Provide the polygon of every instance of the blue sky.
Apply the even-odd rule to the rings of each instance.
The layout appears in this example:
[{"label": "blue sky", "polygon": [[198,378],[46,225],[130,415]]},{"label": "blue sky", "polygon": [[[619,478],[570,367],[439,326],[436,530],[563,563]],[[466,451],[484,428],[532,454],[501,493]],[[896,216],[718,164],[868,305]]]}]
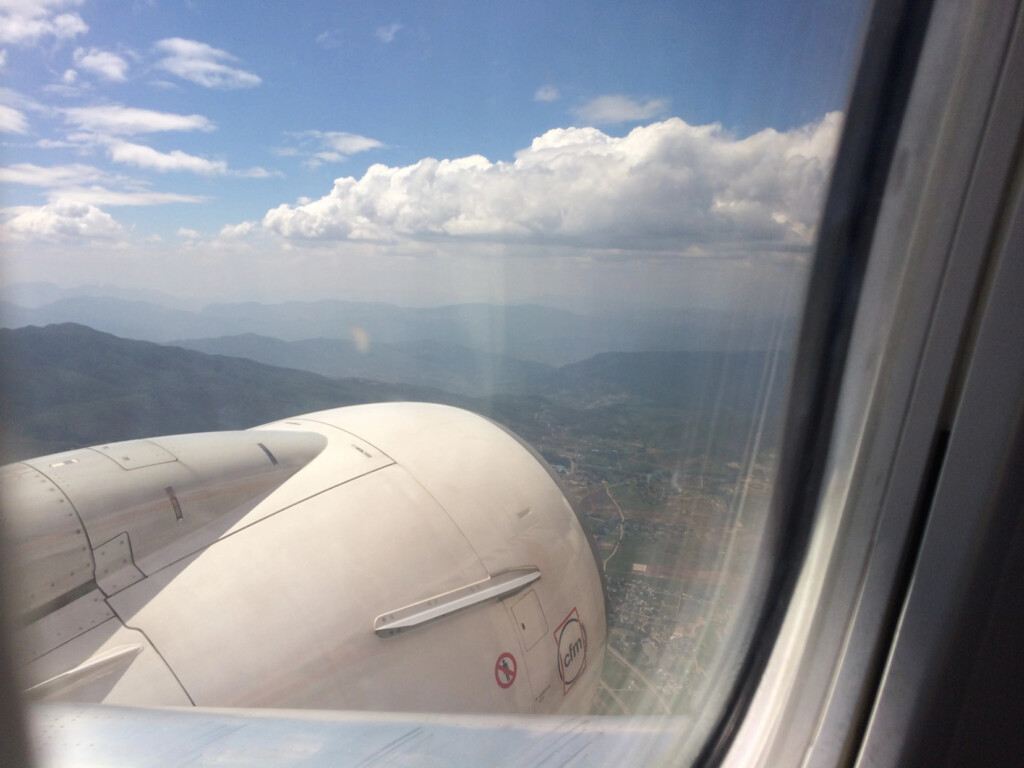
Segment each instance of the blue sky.
[{"label": "blue sky", "polygon": [[857,49],[865,8],[850,2],[648,2],[644,3],[318,2],[192,2],[88,0],[0,0],[0,59],[3,76],[2,229],[5,282],[35,280],[148,286],[206,299],[374,298],[419,303],[485,299],[516,301],[564,292],[608,295],[623,291],[670,302],[673,290],[698,283],[715,295],[769,270],[782,274],[809,245]]}]

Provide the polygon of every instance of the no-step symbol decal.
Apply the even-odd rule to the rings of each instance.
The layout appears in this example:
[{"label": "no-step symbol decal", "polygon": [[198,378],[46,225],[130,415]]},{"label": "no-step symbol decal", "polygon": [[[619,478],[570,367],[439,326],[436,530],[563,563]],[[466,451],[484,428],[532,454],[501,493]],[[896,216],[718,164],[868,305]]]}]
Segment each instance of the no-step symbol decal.
[{"label": "no-step symbol decal", "polygon": [[501,688],[506,689],[512,686],[516,678],[517,670],[517,663],[515,658],[511,653],[505,652],[500,655],[496,661],[494,674],[497,683]]}]

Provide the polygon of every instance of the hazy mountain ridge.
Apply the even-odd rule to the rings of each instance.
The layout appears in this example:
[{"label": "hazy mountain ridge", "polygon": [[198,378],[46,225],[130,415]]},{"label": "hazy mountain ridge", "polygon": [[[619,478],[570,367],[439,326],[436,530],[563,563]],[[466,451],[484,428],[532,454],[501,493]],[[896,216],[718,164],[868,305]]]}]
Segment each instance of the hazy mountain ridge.
[{"label": "hazy mountain ridge", "polygon": [[588,389],[609,393],[620,392],[631,397],[689,410],[707,411],[713,408],[750,409],[755,406],[766,380],[773,372],[777,379],[774,391],[782,392],[790,355],[785,352],[756,351],[654,351],[598,354],[586,360],[558,368],[551,380],[546,394],[553,397],[558,389],[577,394]]},{"label": "hazy mountain ridge", "polygon": [[[511,391],[481,398],[463,397],[440,389],[351,378],[337,379],[243,359],[116,337],[80,325],[66,324],[0,331],[3,394],[0,417],[6,442],[0,463],[103,442],[164,434],[242,428],[306,412],[364,402],[420,400],[454,404],[491,416],[534,442],[551,433],[646,441],[651,446],[672,446],[696,430],[717,429],[742,442],[760,405],[759,392],[773,361],[765,352],[673,352],[607,353],[555,370],[537,366],[537,375],[523,377]],[[784,387],[778,380],[767,411],[776,413]],[[252,336],[251,343],[290,350],[293,345]],[[444,356],[428,346],[422,352],[435,363]]]},{"label": "hazy mountain ridge", "polygon": [[267,364],[307,371],[335,378],[363,378],[386,382],[435,387],[458,394],[476,396],[517,389],[525,383],[540,379],[554,371],[551,366],[507,356],[486,353],[463,346],[428,340],[395,344],[371,344],[363,352],[351,340],[322,338],[286,341],[254,334],[243,334],[237,336],[173,341],[172,345],[205,353],[241,357]]},{"label": "hazy mountain ridge", "polygon": [[74,322],[126,338],[166,343],[179,339],[191,340],[253,334],[289,341],[323,338],[361,340],[371,345],[417,344],[426,341],[551,365],[574,363],[604,352],[664,350],[761,349],[769,347],[779,320],[751,312],[725,313],[683,308],[672,311],[661,307],[624,309],[585,315],[540,305],[514,305],[466,304],[427,308],[398,307],[386,304],[328,300],[311,302],[212,304],[196,311],[110,297],[76,296],[32,308],[0,301],[0,325],[10,328]]},{"label": "hazy mountain ridge", "polygon": [[177,309],[195,309],[202,306],[205,302],[180,297],[152,288],[135,287],[130,289],[112,285],[84,284],[71,287],[64,287],[48,282],[16,282],[3,285],[0,291],[6,301],[19,306],[33,308],[43,306],[66,298],[89,297],[104,297],[127,301],[146,302],[160,306]]},{"label": "hazy mountain ridge", "polygon": [[2,462],[93,444],[155,435],[244,428],[297,414],[358,403],[397,400],[423,400],[458,404],[460,399],[439,390],[352,379],[336,380],[310,373],[265,365],[240,358],[206,355],[199,352],[120,338],[79,325],[66,324],[13,330],[0,329],[0,356],[2,360],[0,414],[5,440]]}]

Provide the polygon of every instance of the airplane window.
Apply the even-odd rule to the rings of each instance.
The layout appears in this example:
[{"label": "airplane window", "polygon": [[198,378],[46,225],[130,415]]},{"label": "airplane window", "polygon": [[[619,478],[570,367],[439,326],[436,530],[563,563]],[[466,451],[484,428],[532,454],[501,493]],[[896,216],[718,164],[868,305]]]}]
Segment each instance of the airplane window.
[{"label": "airplane window", "polygon": [[[111,634],[154,617],[134,656],[104,656],[105,678],[59,677],[128,640],[115,633],[69,645],[48,641],[19,657],[33,698],[136,703],[422,711],[677,716],[694,754],[725,707],[766,600],[778,529],[767,519],[779,458],[783,417],[812,252],[867,10],[867,2],[597,3],[587,8],[547,3],[250,4],[0,0],[2,243],[3,470],[0,497],[72,512],[46,531],[7,520],[33,565],[13,572],[34,620],[74,608]],[[302,684],[282,676],[221,685],[158,610],[176,584],[212,615],[206,634],[269,619],[264,601],[285,607],[315,633],[331,624],[300,596],[334,594],[333,604],[372,594],[360,648],[400,647],[379,680],[366,658],[312,635]],[[232,601],[197,573],[224,556],[244,578],[302,565],[345,581],[264,580]],[[286,532],[287,511],[327,505],[381,526],[329,540]],[[171,674],[134,702],[128,680],[156,652]],[[436,403],[459,411],[363,408],[363,403]],[[231,655],[241,674],[268,660],[249,650]],[[413,683],[424,665],[447,677],[429,687]],[[232,431],[216,441],[161,436]],[[263,545],[249,542],[257,530],[277,532]],[[67,574],[55,586],[44,576],[59,565]],[[247,439],[242,431],[261,425],[269,437]],[[94,446],[87,454],[34,460]]]}]

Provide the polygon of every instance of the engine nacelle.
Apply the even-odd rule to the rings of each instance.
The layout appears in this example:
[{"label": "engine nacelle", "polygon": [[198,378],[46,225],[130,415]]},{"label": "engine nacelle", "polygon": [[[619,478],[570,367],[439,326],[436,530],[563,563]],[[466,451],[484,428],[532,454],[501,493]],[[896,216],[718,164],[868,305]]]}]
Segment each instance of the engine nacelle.
[{"label": "engine nacelle", "polygon": [[49,456],[0,469],[0,495],[16,565],[12,580],[24,626],[18,637],[26,692],[38,698],[138,705],[180,705],[470,712],[578,713],[587,711],[600,678],[607,632],[601,573],[587,533],[547,466],[515,436],[480,416],[442,405],[397,403],[349,407],[301,416],[242,432],[183,435],[107,445]]}]

